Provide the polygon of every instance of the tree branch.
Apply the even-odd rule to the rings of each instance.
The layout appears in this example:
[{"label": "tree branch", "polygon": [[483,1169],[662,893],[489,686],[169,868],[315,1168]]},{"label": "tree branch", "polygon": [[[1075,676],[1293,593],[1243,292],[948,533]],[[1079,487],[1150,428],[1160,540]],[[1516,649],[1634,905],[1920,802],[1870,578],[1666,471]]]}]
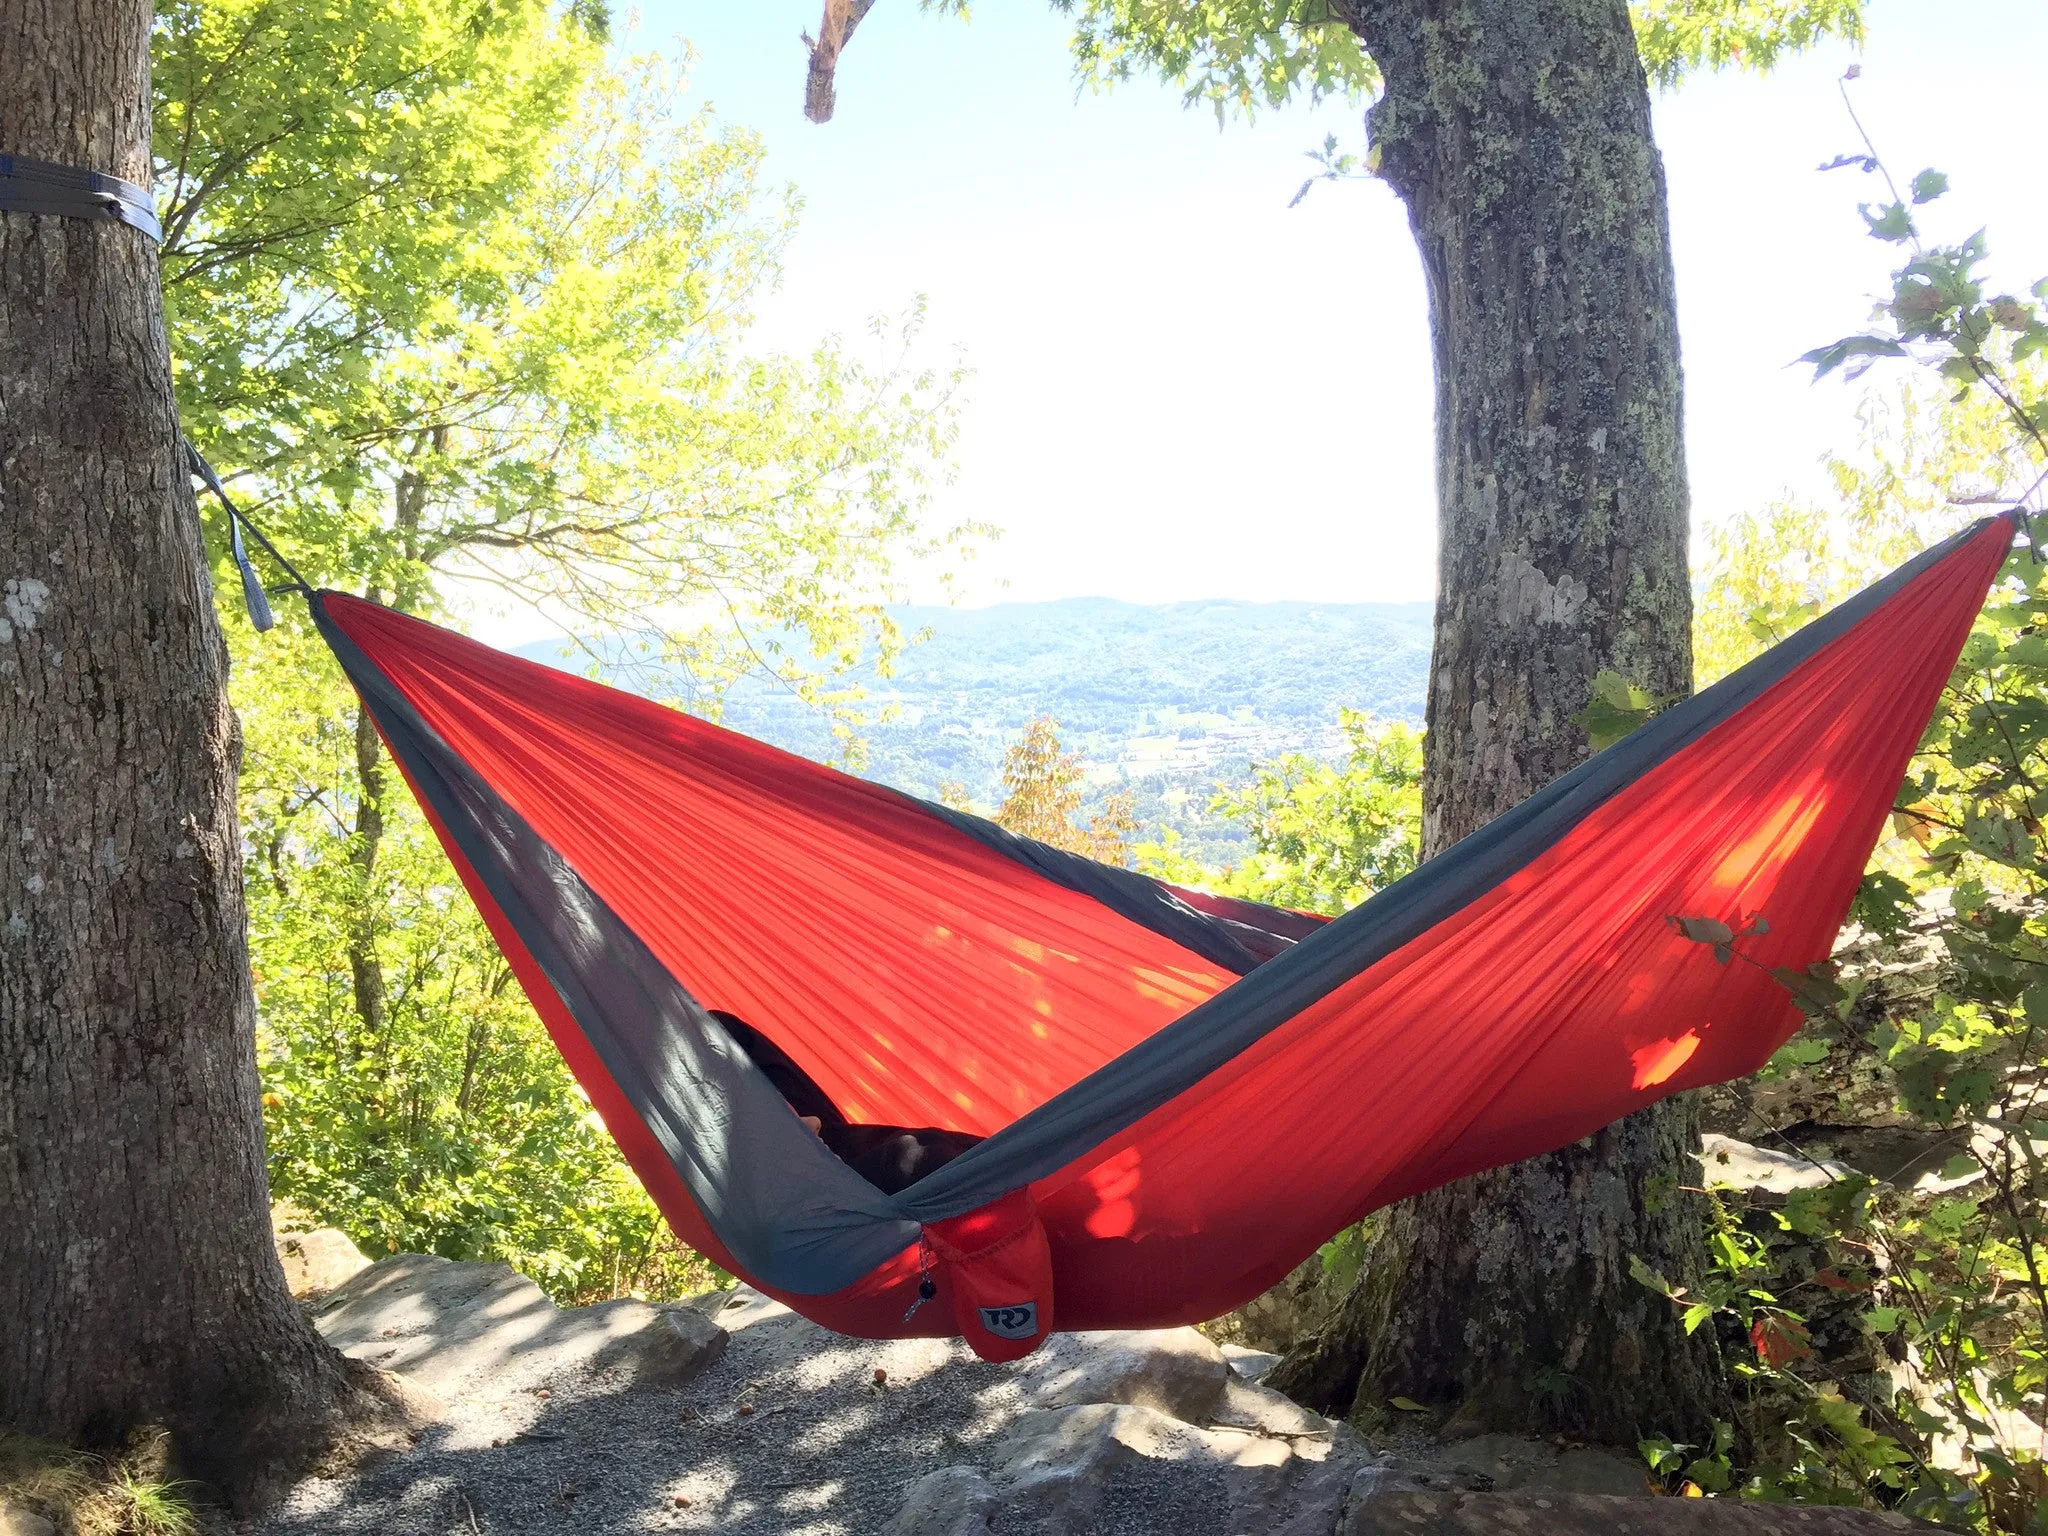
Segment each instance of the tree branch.
[{"label": "tree branch", "polygon": [[876,0],[825,0],[819,37],[814,41],[808,33],[799,34],[810,53],[805,100],[805,115],[811,122],[823,124],[832,118],[835,102],[835,72],[840,53],[859,23],[873,6]]}]

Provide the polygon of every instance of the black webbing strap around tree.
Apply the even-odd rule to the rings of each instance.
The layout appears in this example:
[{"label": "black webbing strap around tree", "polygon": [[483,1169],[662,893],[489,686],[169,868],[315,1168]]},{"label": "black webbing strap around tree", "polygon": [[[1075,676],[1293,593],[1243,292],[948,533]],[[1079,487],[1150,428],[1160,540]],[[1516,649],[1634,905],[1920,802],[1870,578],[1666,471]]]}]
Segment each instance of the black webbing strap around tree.
[{"label": "black webbing strap around tree", "polygon": [[149,190],[122,179],[91,170],[0,152],[0,211],[68,217],[124,224],[141,232],[155,243],[161,243],[162,231]]},{"label": "black webbing strap around tree", "polygon": [[[163,231],[149,189],[104,173],[0,152],[0,211],[120,223],[138,231],[160,245]],[[218,476],[189,440],[181,440],[188,469],[210,488],[228,514],[232,556],[240,574],[246,603],[256,630],[268,631],[275,623],[265,589],[248,558],[242,534],[244,527],[293,579],[288,589],[310,595],[311,589],[295,569],[228,497]]]}]

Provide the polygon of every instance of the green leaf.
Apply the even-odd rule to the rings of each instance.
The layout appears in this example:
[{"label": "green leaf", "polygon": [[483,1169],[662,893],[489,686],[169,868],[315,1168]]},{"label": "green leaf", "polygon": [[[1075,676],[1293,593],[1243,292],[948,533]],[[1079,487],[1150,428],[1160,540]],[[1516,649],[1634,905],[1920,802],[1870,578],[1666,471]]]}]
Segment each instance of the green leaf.
[{"label": "green leaf", "polygon": [[1916,205],[1928,203],[1940,197],[1949,189],[1949,179],[1945,173],[1932,169],[1925,169],[1914,177],[1911,184],[1911,199]]},{"label": "green leaf", "polygon": [[1904,881],[1887,871],[1876,871],[1866,877],[1857,895],[1851,914],[1853,920],[1888,938],[1899,932],[1917,909],[1913,888]]},{"label": "green leaf", "polygon": [[1865,205],[1860,211],[1872,236],[1886,242],[1902,243],[1911,239],[1916,232],[1911,216],[1904,204],[1893,203],[1883,206],[1878,213],[1872,213],[1869,205]]},{"label": "green leaf", "polygon": [[1733,1473],[1725,1457],[1717,1456],[1711,1459],[1705,1458],[1695,1460],[1686,1467],[1686,1476],[1708,1493],[1725,1493],[1733,1484]]},{"label": "green leaf", "polygon": [[2004,329],[2015,332],[2026,332],[2034,323],[2034,314],[2031,306],[2010,295],[2000,295],[1990,300],[1985,307],[1986,312],[1994,323]]},{"label": "green leaf", "polygon": [[1915,336],[1928,335],[1938,330],[1940,319],[1956,307],[1951,299],[1937,284],[1916,278],[1900,280],[1895,289],[1891,302],[1885,307],[1903,334]]},{"label": "green leaf", "polygon": [[1657,1271],[1649,1266],[1638,1256],[1632,1254],[1629,1259],[1629,1273],[1634,1280],[1661,1295],[1672,1297],[1674,1293],[1670,1283]]},{"label": "green leaf", "polygon": [[1953,1427],[1947,1417],[1927,1412],[1908,1397],[1901,1395],[1893,1409],[1908,1426],[1923,1435],[1935,1435],[1947,1433]]},{"label": "green leaf", "polygon": [[1710,917],[1669,915],[1666,919],[1667,925],[1687,939],[1711,945],[1726,945],[1735,938],[1735,931],[1726,923]]},{"label": "green leaf", "polygon": [[1361,1269],[1366,1248],[1366,1227],[1355,1225],[1345,1229],[1323,1245],[1319,1252],[1324,1274],[1334,1295],[1348,1290],[1355,1281]]},{"label": "green leaf", "polygon": [[1645,723],[1673,700],[1654,695],[1621,675],[1608,669],[1596,673],[1591,686],[1591,696],[1587,709],[1574,718],[1586,731],[1594,750],[1598,751],[1612,745]]},{"label": "green leaf", "polygon": [[1778,966],[1771,970],[1772,977],[1791,992],[1795,1001],[1809,1016],[1831,1020],[1837,1017],[1841,1008],[1849,999],[1849,994],[1836,979],[1835,970],[1831,963],[1823,961],[1802,970]]},{"label": "green leaf", "polygon": [[1827,1041],[1804,1037],[1796,1037],[1780,1048],[1773,1058],[1773,1062],[1802,1066],[1810,1066],[1826,1059],[1831,1052]]},{"label": "green leaf", "polygon": [[1851,336],[1825,347],[1817,348],[1801,355],[1796,361],[1814,364],[1816,380],[1858,358],[1895,357],[1906,355],[1905,349],[1896,339],[1872,335]]},{"label": "green leaf", "polygon": [[1411,1413],[1427,1413],[1431,1411],[1424,1405],[1404,1396],[1396,1396],[1389,1399],[1390,1405],[1399,1411]]},{"label": "green leaf", "polygon": [[1994,807],[1983,810],[1973,809],[1965,815],[1965,835],[1972,847],[1988,858],[2000,863],[2020,868],[2031,867],[2033,855],[2032,841],[2022,822],[2001,808]]},{"label": "green leaf", "polygon": [[1676,1445],[1666,1437],[1659,1436],[1638,1441],[1638,1450],[1644,1461],[1652,1471],[1661,1472],[1678,1467],[1683,1461],[1682,1450],[1691,1448]]}]

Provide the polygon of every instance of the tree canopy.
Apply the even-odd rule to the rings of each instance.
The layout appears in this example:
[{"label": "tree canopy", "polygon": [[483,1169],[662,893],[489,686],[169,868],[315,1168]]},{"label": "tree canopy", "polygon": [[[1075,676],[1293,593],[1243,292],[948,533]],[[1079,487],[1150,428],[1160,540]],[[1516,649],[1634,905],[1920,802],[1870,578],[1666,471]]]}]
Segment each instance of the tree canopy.
[{"label": "tree canopy", "polygon": [[[462,0],[296,7],[274,0],[162,7],[155,34],[155,157],[167,231],[162,269],[182,425],[242,503],[309,579],[444,616],[470,598],[534,604],[576,633],[625,630],[668,690],[707,710],[742,671],[768,676],[839,717],[855,706],[838,674],[889,660],[906,640],[886,611],[905,562],[958,547],[970,531],[930,528],[926,494],[948,468],[958,378],[903,365],[917,317],[787,354],[757,341],[752,313],[773,286],[801,204],[767,178],[760,139],[689,103],[683,63],[610,55],[598,9],[525,0],[480,9]],[[518,989],[330,659],[294,605],[260,638],[224,603],[244,745],[241,804],[274,1189],[377,1253],[397,1247],[515,1261],[565,1297],[702,1285],[702,1266],[679,1254]]]},{"label": "tree canopy", "polygon": [[767,661],[800,688],[878,645],[886,659],[903,640],[881,610],[899,564],[945,544],[922,529],[923,498],[951,448],[953,380],[898,367],[906,334],[877,329],[868,361],[829,338],[803,357],[764,352],[749,339],[752,304],[775,284],[798,204],[764,183],[759,139],[685,107],[683,69],[646,58],[613,68],[577,16],[534,3],[494,9],[487,25],[450,0],[321,11],[243,0],[237,6],[172,8],[159,24],[157,157],[168,192],[165,276],[186,430],[255,506],[272,535],[315,578],[433,607],[439,575],[483,581],[583,625],[655,621],[665,658],[710,679]]},{"label": "tree canopy", "polygon": [[[1083,79],[1100,86],[1148,73],[1177,87],[1189,105],[1209,105],[1220,117],[1274,108],[1294,99],[1356,98],[1371,94],[1379,84],[1378,72],[1350,22],[1362,0],[1053,0],[1056,9],[1075,18],[1074,55]],[[1695,70],[1737,66],[1760,69],[1829,35],[1860,41],[1863,27],[1863,0],[1638,0],[1633,8],[1639,48],[1651,77],[1668,86]],[[951,0],[941,0],[942,9],[965,9]]]}]

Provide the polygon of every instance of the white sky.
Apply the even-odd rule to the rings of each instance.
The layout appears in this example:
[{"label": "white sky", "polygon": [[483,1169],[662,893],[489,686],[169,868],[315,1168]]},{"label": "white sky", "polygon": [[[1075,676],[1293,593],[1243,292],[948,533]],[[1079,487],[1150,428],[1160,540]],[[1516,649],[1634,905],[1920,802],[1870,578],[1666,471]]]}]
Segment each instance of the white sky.
[{"label": "white sky", "polygon": [[[1433,583],[1431,383],[1422,279],[1401,208],[1378,183],[1320,184],[1300,208],[1286,208],[1325,132],[1359,147],[1358,108],[1297,109],[1223,127],[1149,80],[1078,98],[1066,49],[1068,24],[1042,0],[980,0],[970,23],[922,13],[913,0],[880,0],[841,59],[837,119],[819,128],[800,115],[806,57],[797,33],[818,23],[819,0],[644,0],[634,41],[668,50],[686,36],[699,52],[693,94],[765,136],[770,177],[796,183],[807,205],[781,290],[760,307],[762,342],[801,349],[828,331],[859,338],[868,317],[927,297],[933,358],[958,354],[974,369],[954,483],[941,514],[990,520],[1006,531],[979,561],[968,596],[978,602],[1104,595],[1145,602],[1214,598],[1368,601],[1429,597]],[[1658,100],[1655,120],[1671,187],[1695,517],[1712,521],[1816,482],[1819,455],[1851,441],[1860,386],[1812,385],[1791,359],[1862,324],[1893,254],[1864,235],[1854,204],[1881,195],[1873,179],[1814,167],[1857,144],[1835,89],[1851,51],[1834,45],[1769,75],[1701,78]],[[1940,166],[1954,189],[1934,211],[1944,236],[1988,225],[1997,274],[2016,289],[2048,272],[2048,203],[2039,173],[2038,64],[2048,49],[2048,5],[2039,0],[1873,0],[1856,105],[1897,175]],[[479,626],[500,642],[544,626],[508,618]]]}]

